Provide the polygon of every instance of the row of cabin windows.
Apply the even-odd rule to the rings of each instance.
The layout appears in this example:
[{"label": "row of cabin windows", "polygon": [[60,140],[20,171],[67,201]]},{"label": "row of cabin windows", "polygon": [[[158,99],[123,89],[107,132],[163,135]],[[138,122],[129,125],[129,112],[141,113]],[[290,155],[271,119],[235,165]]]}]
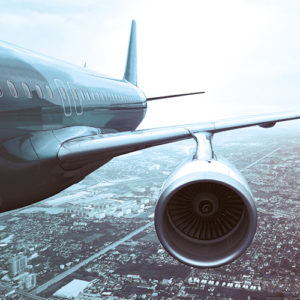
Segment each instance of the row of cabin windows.
[{"label": "row of cabin windows", "polygon": [[[9,80],[7,80],[7,85],[9,90],[11,94],[14,98],[18,98],[19,97],[19,93],[13,81]],[[27,83],[23,82],[21,83],[22,87],[27,98],[33,98],[33,96],[31,91]],[[35,84],[35,91],[37,95],[40,99],[42,99],[44,95],[43,94],[42,89],[39,84]],[[49,97],[52,99],[53,97],[53,93],[51,88],[47,85],[45,85],[45,88],[47,92]],[[3,92],[1,88],[0,89],[0,97],[4,96],[3,95]]]},{"label": "row of cabin windows", "polygon": [[[114,94],[110,94],[108,98],[108,96],[109,92],[98,92],[91,90],[86,90],[71,88],[70,90],[73,97],[76,101],[80,100],[80,96],[84,101],[84,99],[93,100],[93,101],[101,99],[106,100],[107,98],[117,101],[131,101],[137,97],[135,96],[122,95]],[[18,98],[19,94],[15,84],[12,80],[7,80],[7,85],[9,90],[11,94],[14,98]],[[27,98],[33,98],[32,92],[29,87],[27,83],[22,82],[22,87]],[[38,97],[41,99],[44,97],[42,89],[39,84],[35,84],[35,91]],[[60,86],[59,88],[60,94],[64,101],[68,99],[67,93],[64,87]],[[50,99],[53,99],[53,91],[49,85],[45,85],[45,89]],[[0,87],[0,97],[3,97],[3,91]]]}]

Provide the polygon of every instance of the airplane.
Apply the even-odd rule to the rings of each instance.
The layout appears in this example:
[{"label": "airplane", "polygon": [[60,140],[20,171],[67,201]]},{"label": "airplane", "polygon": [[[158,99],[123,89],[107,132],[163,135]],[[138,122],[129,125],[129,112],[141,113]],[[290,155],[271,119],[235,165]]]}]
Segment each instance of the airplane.
[{"label": "airplane", "polygon": [[294,112],[260,115],[142,130],[136,130],[146,114],[147,102],[161,99],[199,94],[204,92],[170,95],[148,98],[137,85],[137,66],[136,23],[132,20],[125,73],[123,79],[115,79],[87,69],[56,60],[4,42],[0,42],[0,179],[0,211],[4,212],[23,207],[50,197],[76,183],[117,156],[147,148],[186,139],[194,139],[196,144],[195,154],[183,161],[163,184],[155,210],[154,218],[157,235],[164,248],[176,259],[190,266],[203,268],[220,266],[231,262],[241,255],[251,243],[256,231],[257,217],[255,201],[246,180],[232,164],[217,156],[213,149],[212,139],[214,134],[229,130],[258,125],[263,128],[272,128],[277,122],[300,119],[300,112]]}]

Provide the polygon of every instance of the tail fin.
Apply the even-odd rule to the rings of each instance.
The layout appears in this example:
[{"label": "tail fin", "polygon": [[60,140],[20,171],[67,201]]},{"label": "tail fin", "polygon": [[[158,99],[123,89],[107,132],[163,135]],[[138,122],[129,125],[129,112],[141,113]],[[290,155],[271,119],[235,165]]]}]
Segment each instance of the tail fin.
[{"label": "tail fin", "polygon": [[130,38],[128,49],[127,60],[125,71],[123,79],[135,85],[137,85],[137,59],[136,38],[136,22],[132,19]]}]

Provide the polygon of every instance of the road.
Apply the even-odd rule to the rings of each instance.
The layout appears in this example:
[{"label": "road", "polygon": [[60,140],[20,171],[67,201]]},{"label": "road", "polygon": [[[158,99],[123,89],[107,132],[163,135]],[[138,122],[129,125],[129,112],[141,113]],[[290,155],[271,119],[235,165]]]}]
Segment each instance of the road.
[{"label": "road", "polygon": [[53,278],[39,287],[32,291],[33,294],[38,294],[40,293],[49,287],[53,284],[59,281],[68,276],[82,267],[86,265],[98,257],[115,248],[126,241],[129,240],[136,235],[140,233],[149,227],[153,225],[153,220],[145,225],[139,228],[117,241],[109,245],[93,255],[74,266],[62,273]]},{"label": "road", "polygon": [[[26,292],[22,290],[15,289],[16,293],[19,295],[23,296],[28,299],[41,300],[43,300],[48,299],[40,296],[38,296],[33,294],[29,292]],[[12,285],[7,283],[1,282],[0,283],[0,287],[7,288],[9,288],[10,290],[14,289],[10,286]]]}]

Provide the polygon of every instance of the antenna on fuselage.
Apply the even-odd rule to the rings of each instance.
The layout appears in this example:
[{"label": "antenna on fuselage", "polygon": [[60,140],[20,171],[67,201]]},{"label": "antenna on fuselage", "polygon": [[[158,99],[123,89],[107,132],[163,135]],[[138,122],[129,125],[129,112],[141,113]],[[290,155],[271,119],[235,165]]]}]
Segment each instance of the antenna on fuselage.
[{"label": "antenna on fuselage", "polygon": [[126,66],[123,79],[135,85],[137,85],[137,58],[136,37],[136,23],[133,19],[131,25],[131,30],[129,43],[128,50]]}]

